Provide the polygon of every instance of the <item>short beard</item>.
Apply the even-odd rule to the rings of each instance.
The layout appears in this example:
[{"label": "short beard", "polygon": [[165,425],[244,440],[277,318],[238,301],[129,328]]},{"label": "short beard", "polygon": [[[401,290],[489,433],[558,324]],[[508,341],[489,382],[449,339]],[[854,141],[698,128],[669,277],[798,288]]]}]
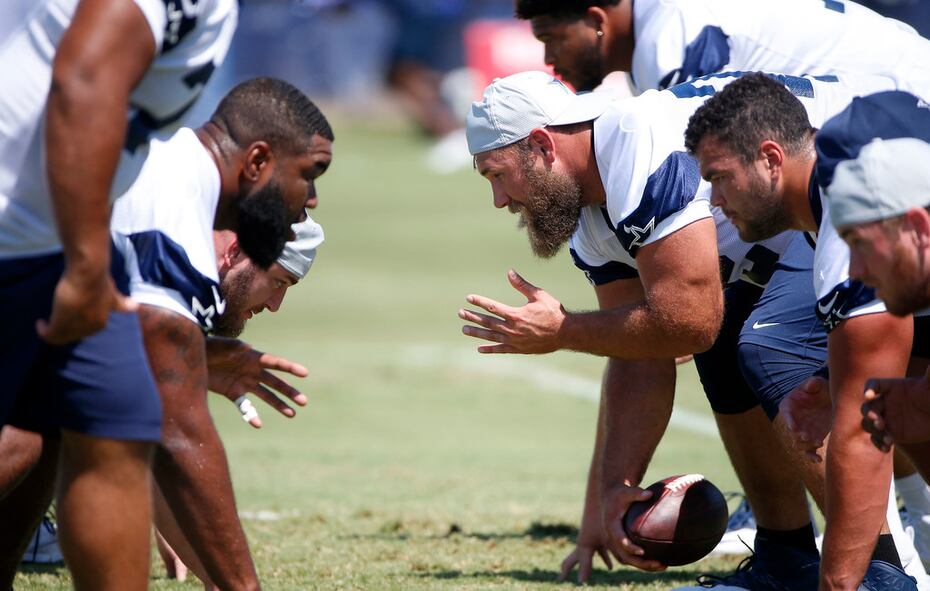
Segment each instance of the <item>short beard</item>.
[{"label": "short beard", "polygon": [[547,171],[538,171],[532,167],[532,161],[526,155],[523,159],[523,175],[528,187],[526,203],[516,208],[520,215],[518,226],[527,230],[532,250],[537,257],[548,259],[556,255],[577,229],[581,211],[582,191],[579,183],[569,175]]},{"label": "short beard", "polygon": [[592,91],[602,83],[606,75],[599,47],[600,43],[596,43],[584,49],[577,61],[578,66],[576,71],[572,73],[573,79],[569,81],[577,92],[585,92]]},{"label": "short beard", "polygon": [[223,314],[214,320],[213,334],[224,337],[237,338],[243,331],[247,321],[244,314],[249,291],[252,285],[257,270],[249,264],[241,271],[230,278],[228,274],[221,282],[220,291],[226,303],[226,307]]},{"label": "short beard", "polygon": [[770,238],[789,229],[791,224],[790,216],[787,210],[778,197],[774,180],[767,185],[763,178],[750,175],[750,193],[755,197],[750,210],[746,212],[747,216],[737,215],[743,223],[743,228],[739,229],[739,237],[746,242],[756,242]]},{"label": "short beard", "polygon": [[284,201],[280,185],[272,178],[265,186],[241,198],[238,204],[238,215],[236,233],[240,248],[260,269],[268,269],[282,253],[283,249],[291,234],[291,223],[289,212]]}]

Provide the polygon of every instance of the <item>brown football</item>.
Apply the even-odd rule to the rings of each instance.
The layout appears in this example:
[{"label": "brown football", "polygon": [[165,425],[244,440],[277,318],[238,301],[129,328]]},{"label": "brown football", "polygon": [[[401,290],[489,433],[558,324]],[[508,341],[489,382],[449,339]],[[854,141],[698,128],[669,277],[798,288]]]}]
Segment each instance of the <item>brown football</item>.
[{"label": "brown football", "polygon": [[650,499],[632,504],[623,519],[623,526],[630,540],[645,551],[643,558],[658,561],[663,564],[673,566],[689,564],[707,555],[718,544],[726,529],[728,518],[728,508],[723,494],[710,482],[701,475],[693,474],[669,477],[647,487],[654,493]]}]

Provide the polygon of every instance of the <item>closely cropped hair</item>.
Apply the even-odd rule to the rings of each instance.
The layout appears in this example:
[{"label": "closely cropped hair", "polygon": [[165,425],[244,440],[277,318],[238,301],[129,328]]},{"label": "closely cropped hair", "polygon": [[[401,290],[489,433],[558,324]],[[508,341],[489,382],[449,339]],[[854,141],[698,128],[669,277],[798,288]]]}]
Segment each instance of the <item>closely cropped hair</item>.
[{"label": "closely cropped hair", "polygon": [[546,16],[559,19],[566,18],[578,18],[584,15],[588,8],[595,6],[604,8],[617,5],[622,0],[515,0],[515,14],[517,18],[527,20],[540,16]]},{"label": "closely cropped hair", "polygon": [[315,104],[301,91],[287,82],[272,78],[255,78],[239,84],[224,97],[212,116],[211,121],[226,131],[238,146],[245,147],[256,141],[266,141],[273,150],[288,154],[298,154],[307,149],[313,136],[317,134],[332,142],[334,134],[326,118]]},{"label": "closely cropped hair", "polygon": [[764,74],[755,73],[745,75],[729,84],[705,103],[691,116],[685,135],[685,145],[689,153],[694,154],[698,145],[705,136],[715,137],[747,163],[757,158],[759,145],[766,140],[776,141],[790,154],[795,155],[807,149],[813,129],[803,104],[779,80]]}]

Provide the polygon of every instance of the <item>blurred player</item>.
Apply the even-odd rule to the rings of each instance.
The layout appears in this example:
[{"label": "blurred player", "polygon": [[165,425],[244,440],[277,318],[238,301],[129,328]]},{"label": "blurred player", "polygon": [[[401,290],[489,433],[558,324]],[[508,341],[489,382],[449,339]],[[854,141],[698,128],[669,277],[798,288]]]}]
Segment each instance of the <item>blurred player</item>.
[{"label": "blurred player", "polygon": [[[752,391],[738,379],[735,335],[773,272],[773,264],[791,236],[755,246],[740,241],[719,210],[715,225],[707,200],[709,187],[701,182],[696,163],[683,152],[682,134],[690,114],[734,75],[713,76],[669,91],[603,106],[597,94],[566,99],[567,90],[547,76],[529,73],[501,80],[487,89],[484,103],[476,103],[469,121],[469,139],[479,172],[491,182],[495,205],[520,213],[536,254],[551,256],[570,237],[573,257],[595,286],[601,312],[568,313],[549,295],[511,273],[511,282],[530,302],[518,309],[474,295],[468,299],[493,315],[461,311],[461,317],[480,326],[465,326],[464,333],[501,344],[479,347],[484,353],[540,353],[565,348],[609,356],[599,435],[588,493],[603,496],[590,520],[602,513],[608,537],[603,544],[626,563],[652,570],[662,566],[642,560],[619,526],[619,516],[643,493],[636,487],[666,426],[674,389],[673,357],[710,346],[695,335],[715,337],[720,310],[708,303],[720,300],[715,244],[719,245],[728,298],[725,328],[710,351],[697,357],[707,392],[739,477],[763,465],[773,486],[796,470],[778,455],[779,444]],[[802,590],[817,587],[817,553],[801,485],[795,485],[802,504],[765,511],[771,534],[756,543],[758,568],[748,582],[781,577],[781,585]],[[779,77],[779,81],[804,97],[813,119],[822,121],[842,108],[854,94],[847,88],[806,78]],[[771,488],[745,487],[752,503],[762,506],[779,501]],[[713,374],[729,376],[727,384],[704,379]],[[624,449],[624,454],[605,454],[610,449]],[[668,361],[630,361],[666,357]]]},{"label": "blurred player", "polygon": [[[214,324],[213,336],[207,339],[210,388],[233,401],[251,427],[260,428],[262,423],[257,411],[245,394],[253,393],[286,417],[294,416],[294,410],[283,400],[288,399],[302,406],[307,403],[305,396],[269,371],[273,369],[287,372],[300,377],[307,376],[306,368],[282,358],[255,350],[245,343],[232,338],[240,334],[248,318],[264,309],[276,311],[283,301],[286,290],[307,275],[324,238],[322,228],[309,218],[293,227],[296,239],[288,242],[276,262],[267,271],[257,267],[241,250],[233,232],[214,231],[214,240],[221,294],[226,304],[225,312]],[[12,471],[22,475],[34,469],[45,474],[44,481],[51,480],[48,465],[55,457],[53,440],[43,439],[40,434],[18,429],[7,425],[0,436],[0,457],[5,458],[0,472],[4,472],[4,483],[0,483],[0,490],[6,490]],[[189,564],[200,579],[209,581],[206,571],[176,524],[162,496],[156,496],[156,521],[168,534],[184,556],[181,565]],[[15,549],[5,542],[0,548],[0,555],[9,556],[0,569],[0,587],[11,582],[17,565]],[[41,533],[42,555],[54,558],[58,547],[55,529],[44,521],[37,531]],[[19,522],[6,519],[9,528],[15,531]],[[170,551],[169,547],[159,545],[160,550]]]},{"label": "blurred player", "polygon": [[535,36],[545,44],[545,62],[578,90],[593,90],[610,71],[630,72],[633,86],[640,91],[664,88],[718,71],[763,71],[797,75],[861,74],[889,76],[898,88],[919,94],[930,92],[930,42],[901,22],[888,19],[856,3],[843,0],[786,0],[774,3],[761,0],[543,0],[515,0],[516,16],[531,21]]},{"label": "blurred player", "polygon": [[[229,0],[196,3],[154,0],[42,0],[28,3],[27,17],[4,29],[0,60],[6,79],[0,90],[0,285],[0,295],[10,315],[0,342],[0,364],[7,383],[0,398],[0,424],[6,424],[15,404],[40,391],[48,394],[46,418],[62,431],[58,514],[63,551],[78,589],[145,589],[148,583],[150,502],[148,472],[152,443],[159,439],[161,414],[157,394],[145,360],[137,318],[124,294],[127,287],[119,255],[111,255],[108,196],[122,191],[112,186],[117,169],[125,181],[134,176],[126,163],[143,159],[147,137],[179,122],[226,53],[236,24],[237,2]],[[3,9],[17,15],[21,2]]]},{"label": "blurred player", "polygon": [[[168,421],[153,466],[156,481],[212,578],[224,589],[257,589],[258,582],[236,512],[225,455],[206,405],[207,385],[215,385],[216,376],[207,374],[208,355],[204,335],[227,305],[219,292],[213,229],[235,229],[239,246],[258,266],[267,267],[274,263],[291,233],[290,223],[305,217],[304,207],[316,200],[314,180],[326,171],[332,157],[332,132],[324,116],[299,90],[282,81],[263,78],[241,83],[223,99],[209,122],[196,130],[182,128],[165,142],[155,141],[136,181],[115,204],[112,219],[114,241],[125,259],[133,299],[139,301],[143,338]],[[34,396],[35,402],[18,410],[12,424],[32,430],[42,430],[46,426],[40,412],[42,397]]]},{"label": "blurred player", "polygon": [[[817,136],[819,159],[814,151],[815,132],[800,101],[763,75],[745,76],[707,102],[690,120],[686,136],[687,147],[700,161],[702,175],[713,184],[712,203],[720,207],[739,230],[742,239],[759,240],[790,228],[808,231],[816,240],[814,271],[817,312],[827,331],[833,407],[833,427],[827,451],[826,522],[821,589],[856,589],[860,573],[864,573],[887,505],[886,488],[891,476],[891,458],[868,450],[868,435],[861,430],[859,408],[864,380],[873,375],[902,375],[906,369],[913,327],[910,319],[893,319],[872,291],[847,275],[849,252],[829,222],[820,188],[829,188],[839,154],[824,155],[823,149],[858,151],[860,139],[873,133],[873,129],[857,130],[834,145],[830,121]],[[880,537],[874,556],[887,560],[895,551],[889,535]],[[854,100],[852,106],[870,104],[871,98]],[[902,93],[883,93],[894,96],[915,97]]]}]

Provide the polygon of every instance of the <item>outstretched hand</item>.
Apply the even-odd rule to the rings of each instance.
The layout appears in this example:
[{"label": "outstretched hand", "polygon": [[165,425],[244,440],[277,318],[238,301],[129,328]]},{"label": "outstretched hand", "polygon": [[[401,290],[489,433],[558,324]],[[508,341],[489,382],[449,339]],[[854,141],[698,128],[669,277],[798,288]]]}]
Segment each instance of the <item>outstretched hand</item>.
[{"label": "outstretched hand", "polygon": [[824,443],[832,427],[833,410],[828,381],[821,377],[815,376],[808,379],[784,398],[780,404],[779,411],[783,418],[796,448],[802,452],[812,462],[818,463],[824,461],[821,453]]},{"label": "outstretched hand", "polygon": [[458,312],[459,318],[471,323],[463,326],[462,331],[466,335],[498,344],[483,345],[478,348],[479,353],[502,353],[535,354],[548,353],[562,348],[560,333],[567,314],[561,303],[545,291],[527,282],[515,270],[510,270],[507,275],[511,285],[527,299],[527,304],[521,307],[512,307],[479,295],[469,295],[466,299],[469,303],[485,310],[488,314],[462,309]]},{"label": "outstretched hand", "polygon": [[[223,395],[235,403],[241,397],[249,393],[253,393],[284,416],[293,417],[297,412],[282,399],[288,399],[298,406],[304,406],[308,403],[307,397],[268,370],[283,371],[297,377],[306,377],[309,372],[304,366],[279,357],[255,350],[248,344],[238,340],[211,336],[207,341],[207,359],[209,375],[208,389]],[[248,422],[255,428],[260,428],[263,424],[257,414]]]}]

